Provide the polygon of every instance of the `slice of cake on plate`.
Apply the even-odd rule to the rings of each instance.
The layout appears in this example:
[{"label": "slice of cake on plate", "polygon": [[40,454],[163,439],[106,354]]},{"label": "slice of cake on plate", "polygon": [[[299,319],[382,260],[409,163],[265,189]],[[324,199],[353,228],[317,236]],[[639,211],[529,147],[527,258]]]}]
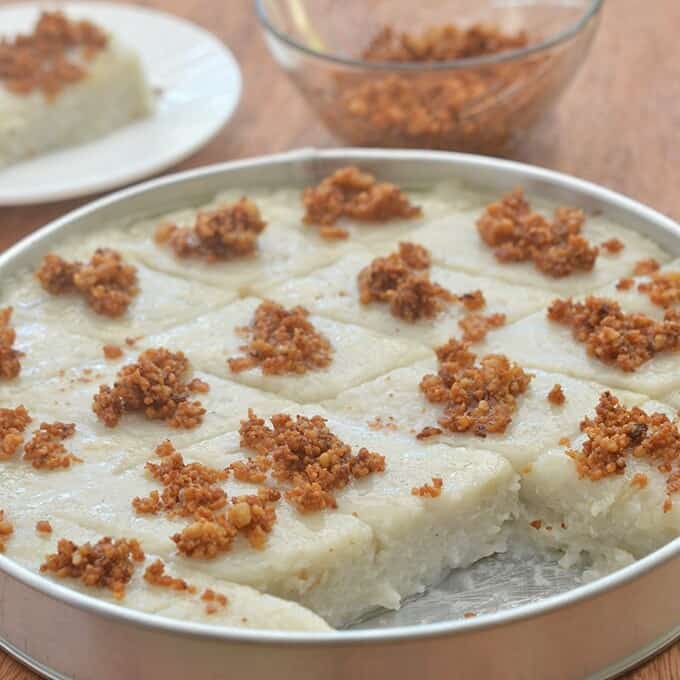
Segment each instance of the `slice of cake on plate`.
[{"label": "slice of cake on plate", "polygon": [[60,12],[43,12],[30,34],[0,37],[0,168],[55,149],[82,144],[96,139],[149,114],[152,108],[152,97],[137,54],[119,43],[117,39],[89,21],[74,21]]}]

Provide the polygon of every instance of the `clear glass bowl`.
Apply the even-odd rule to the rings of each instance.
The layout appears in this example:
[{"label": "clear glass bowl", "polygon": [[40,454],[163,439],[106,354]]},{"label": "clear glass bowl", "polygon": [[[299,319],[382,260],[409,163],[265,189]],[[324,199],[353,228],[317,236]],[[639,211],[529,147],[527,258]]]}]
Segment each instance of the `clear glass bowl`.
[{"label": "clear glass bowl", "polygon": [[[444,149],[499,155],[507,153],[536,123],[557,98],[585,59],[598,26],[602,0],[384,0],[256,0],[256,9],[270,51],[329,129],[341,139],[355,146]],[[372,39],[385,25],[414,34],[449,22],[464,28],[477,23],[496,26],[507,32],[526,31],[528,47],[473,58],[433,62],[372,62],[359,58]]]}]

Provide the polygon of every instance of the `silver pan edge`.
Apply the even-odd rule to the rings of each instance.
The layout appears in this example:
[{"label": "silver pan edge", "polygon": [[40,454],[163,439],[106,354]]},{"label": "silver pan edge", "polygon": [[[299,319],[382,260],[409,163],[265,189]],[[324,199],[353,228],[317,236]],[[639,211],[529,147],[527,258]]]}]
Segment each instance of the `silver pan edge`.
[{"label": "silver pan edge", "polygon": [[[473,619],[384,630],[341,631],[317,634],[251,631],[171,620],[122,608],[81,594],[47,580],[0,555],[0,645],[48,677],[107,680],[204,678],[247,677],[251,680],[294,677],[298,680],[317,678],[337,679],[476,678],[527,680],[597,679],[616,676],[680,636],[680,602],[676,596],[680,569],[680,537],[658,551],[605,578],[536,603]],[[211,166],[146,182],[97,200],[45,226],[0,255],[0,279],[33,264],[61,238],[200,202],[229,185],[248,186],[302,185],[315,182],[331,170],[351,161],[387,179],[415,188],[452,176],[492,189],[507,189],[520,184],[530,193],[605,213],[608,217],[655,240],[673,255],[680,255],[680,225],[651,209],[603,187],[544,169],[503,160],[442,152],[340,149],[322,151],[304,150]]]}]

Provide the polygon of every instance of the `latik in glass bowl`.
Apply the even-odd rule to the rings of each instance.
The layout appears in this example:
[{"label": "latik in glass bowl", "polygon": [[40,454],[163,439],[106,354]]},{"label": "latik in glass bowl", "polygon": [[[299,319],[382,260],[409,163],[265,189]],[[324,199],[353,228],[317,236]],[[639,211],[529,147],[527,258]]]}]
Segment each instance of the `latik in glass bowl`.
[{"label": "latik in glass bowl", "polygon": [[345,141],[357,146],[445,149],[499,155],[504,154],[539,121],[583,63],[598,26],[602,0],[357,0],[256,0],[256,11],[272,54],[330,130]]}]

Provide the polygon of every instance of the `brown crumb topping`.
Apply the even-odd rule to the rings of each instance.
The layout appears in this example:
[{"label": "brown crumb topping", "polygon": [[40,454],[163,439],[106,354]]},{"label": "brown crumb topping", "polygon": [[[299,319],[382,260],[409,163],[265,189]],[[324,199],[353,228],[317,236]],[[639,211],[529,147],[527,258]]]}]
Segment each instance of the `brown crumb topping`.
[{"label": "brown crumb topping", "polygon": [[45,290],[54,295],[76,292],[82,295],[95,313],[111,317],[119,317],[126,312],[134,296],[138,293],[136,268],[125,263],[120,253],[109,248],[98,248],[87,264],[76,262],[67,262],[57,255],[49,254],[44,257],[41,266],[36,272],[36,276]]},{"label": "brown crumb topping", "polygon": [[201,393],[207,393],[210,391],[210,387],[208,383],[198,378],[194,378],[187,384],[187,388],[190,392]]},{"label": "brown crumb topping", "polygon": [[206,603],[205,611],[209,615],[215,614],[221,608],[227,607],[228,599],[225,595],[216,592],[209,588],[204,590],[200,599]]},{"label": "brown crumb topping", "polygon": [[625,372],[632,372],[661,352],[668,351],[676,351],[680,345],[680,314],[672,310],[667,310],[663,321],[657,321],[642,314],[627,314],[622,311],[619,304],[609,299],[590,296],[583,303],[558,299],[553,302],[548,310],[548,318],[552,321],[571,327],[573,337],[579,342],[585,343],[588,354],[606,364],[616,366]]},{"label": "brown crumb topping", "polygon": [[9,408],[0,408],[0,460],[6,460],[13,456],[22,444],[24,437],[23,433],[32,420],[25,406],[21,405],[13,409]]},{"label": "brown crumb topping", "polygon": [[10,326],[11,315],[13,311],[12,307],[0,309],[0,379],[10,380],[16,378],[20,374],[21,368],[20,359],[25,354],[13,348],[16,339],[16,332],[14,328]]},{"label": "brown crumb topping", "polygon": [[575,272],[592,270],[598,254],[598,248],[591,245],[580,233],[585,220],[584,213],[579,209],[568,207],[556,208],[552,222],[533,210],[520,187],[502,197],[500,201],[490,204],[477,222],[478,231],[484,242],[493,249],[497,260],[504,263],[532,261],[537,269],[548,276],[555,278],[565,277]]},{"label": "brown crumb topping", "polygon": [[[370,146],[455,149],[466,151],[498,152],[510,139],[513,127],[523,127],[523,120],[529,120],[543,96],[541,82],[550,70],[549,59],[544,55],[528,55],[524,57],[475,69],[416,71],[412,73],[340,73],[335,76],[335,96],[322,103],[321,114],[330,126],[357,146]],[[446,24],[429,28],[419,34],[398,33],[389,27],[382,29],[360,55],[362,59],[376,61],[431,62],[471,55],[482,56],[529,44],[525,33],[507,33],[492,25],[477,25],[465,28]]]},{"label": "brown crumb topping", "polygon": [[[326,227],[334,225],[339,218],[345,217],[367,222],[384,222],[394,219],[411,219],[422,215],[421,209],[411,204],[405,194],[394,184],[377,182],[374,176],[360,171],[357,167],[349,166],[340,169],[324,179],[315,187],[308,187],[303,194],[303,203],[305,210],[304,223]],[[320,235],[333,238],[346,237],[348,233],[342,229],[336,229],[329,233],[322,231]]]},{"label": "brown crumb topping", "polygon": [[458,295],[458,299],[468,311],[475,311],[483,308],[486,304],[485,298],[481,290],[476,290],[471,292]]},{"label": "brown crumb topping", "polygon": [[542,528],[543,524],[542,520],[538,519],[529,523],[534,529],[539,530]]},{"label": "brown crumb topping", "polygon": [[93,412],[109,427],[115,427],[124,413],[131,412],[141,412],[148,420],[162,420],[171,426],[177,428],[190,429],[200,425],[206,411],[200,401],[190,401],[191,390],[185,381],[190,370],[189,361],[182,352],[173,353],[164,348],[146,350],[140,354],[136,363],[126,365],[119,371],[113,387],[101,385],[93,400]]},{"label": "brown crumb topping", "polygon": [[628,277],[624,277],[619,280],[616,285],[616,290],[622,290],[626,291],[631,289],[634,284],[634,280]]},{"label": "brown crumb topping", "polygon": [[219,484],[228,478],[228,471],[208,467],[199,463],[186,464],[181,453],[176,450],[170,441],[166,440],[156,448],[156,453],[161,459],[160,463],[147,462],[145,467],[152,477],[164,486],[162,494],[154,491],[146,498],[133,498],[132,505],[139,514],[156,514],[162,511],[169,516],[196,517],[214,513],[225,508],[227,504],[227,495]]},{"label": "brown crumb topping", "polygon": [[75,434],[76,424],[59,422],[49,423],[43,422],[24,447],[24,460],[31,462],[32,466],[37,469],[55,470],[69,468],[72,463],[84,462],[67,450],[62,442]]},{"label": "brown crumb topping", "polygon": [[210,263],[235,259],[252,255],[257,249],[259,236],[267,226],[254,202],[244,197],[237,202],[209,211],[199,211],[192,227],[180,227],[171,223],[160,223],[156,229],[155,238],[157,243],[169,246],[178,258],[200,258]]},{"label": "brown crumb topping", "polygon": [[415,437],[419,440],[423,440],[431,438],[439,435],[443,432],[441,428],[429,426],[425,426]]},{"label": "brown crumb topping", "polygon": [[0,553],[4,552],[6,548],[6,545],[11,535],[13,534],[14,530],[12,523],[7,519],[4,511],[0,509]]},{"label": "brown crumb topping", "polygon": [[227,494],[219,484],[228,478],[230,470],[213,468],[197,463],[186,464],[171,442],[167,440],[156,448],[156,454],[163,460],[158,464],[147,461],[146,468],[152,477],[161,483],[164,488],[161,494],[154,490],[145,498],[135,497],[131,503],[138,514],[156,514],[162,511],[171,517],[191,517],[194,521],[187,528],[172,537],[180,552],[192,557],[210,558],[231,549],[233,541],[240,531],[247,538],[251,546],[257,549],[265,548],[267,534],[271,532],[276,520],[276,513],[273,504],[280,499],[280,491],[265,487],[256,494],[233,497],[229,506]]},{"label": "brown crumb topping", "polygon": [[225,515],[219,515],[212,519],[200,519],[195,521],[180,532],[171,537],[177,546],[178,551],[188,557],[202,559],[214,559],[219,553],[229,551],[238,532],[236,528],[230,524]]},{"label": "brown crumb topping", "polygon": [[260,366],[264,375],[299,374],[327,367],[331,363],[333,349],[329,341],[309,320],[309,312],[303,307],[299,306],[289,309],[269,300],[264,300],[257,308],[250,326],[237,330],[248,335],[249,342],[240,348],[247,355],[228,359],[230,371],[239,372]]},{"label": "brown crumb topping", "polygon": [[621,240],[617,238],[612,238],[602,243],[600,247],[608,254],[618,254],[625,248],[625,244]]},{"label": "brown crumb topping", "polygon": [[[388,303],[393,316],[409,322],[436,317],[448,304],[458,301],[458,297],[438,284],[431,282],[428,270],[431,264],[431,258],[428,250],[417,244],[401,242],[398,251],[385,257],[378,257],[360,271],[357,278],[360,302],[366,306],[374,301]],[[481,295],[481,290],[467,295],[467,304],[478,304],[477,292]]]},{"label": "brown crumb topping", "polygon": [[565,403],[566,397],[563,391],[562,387],[559,383],[555,384],[548,394],[547,398],[550,403],[554,405],[561,405]]},{"label": "brown crumb topping", "polygon": [[46,520],[41,520],[36,523],[35,531],[39,534],[51,534],[53,530],[50,522]]},{"label": "brown crumb topping", "polygon": [[385,470],[385,461],[383,456],[361,447],[356,456],[352,454],[351,447],[343,442],[327,428],[325,419],[320,416],[309,418],[299,415],[294,418],[285,414],[278,414],[271,417],[272,428],[268,426],[250,410],[247,420],[241,422],[240,433],[242,446],[269,460],[271,465],[271,474],[274,479],[292,485],[285,493],[285,498],[301,512],[317,511],[338,506],[333,491],[344,488],[354,480]]},{"label": "brown crumb topping", "polygon": [[472,314],[458,321],[459,326],[463,332],[463,341],[470,343],[480,342],[485,338],[489,331],[503,326],[506,322],[506,318],[505,314],[499,313],[488,315]]},{"label": "brown crumb topping", "polygon": [[463,615],[464,618],[473,618],[477,616],[477,614],[473,612],[465,612]]},{"label": "brown crumb topping", "polygon": [[178,591],[186,591],[190,593],[196,593],[196,588],[188,584],[184,579],[172,577],[165,572],[165,565],[161,559],[157,559],[147,567],[144,573],[144,580],[150,584]]},{"label": "brown crumb topping", "polygon": [[109,360],[114,360],[119,358],[123,356],[123,350],[119,346],[110,344],[105,344],[102,348],[103,353],[105,358]]},{"label": "brown crumb topping", "polygon": [[253,484],[260,484],[266,481],[268,472],[271,468],[271,462],[266,456],[258,455],[245,460],[237,461],[231,464],[229,468],[233,474],[235,479],[242,482]]},{"label": "brown crumb topping", "polygon": [[369,429],[378,431],[380,430],[395,431],[399,429],[398,425],[395,420],[393,416],[387,416],[384,420],[381,416],[377,416],[367,422],[367,426]]},{"label": "brown crumb topping", "polygon": [[642,489],[646,487],[648,483],[648,476],[642,473],[636,473],[631,480],[631,485],[637,488]]},{"label": "brown crumb topping", "polygon": [[653,304],[664,308],[668,308],[680,303],[680,272],[668,272],[664,273],[652,273],[649,281],[638,284],[637,288],[641,293],[645,293]]},{"label": "brown crumb topping", "polygon": [[443,406],[444,410],[438,422],[444,429],[454,432],[471,432],[477,436],[484,437],[490,433],[500,433],[506,430],[517,407],[517,397],[525,392],[532,378],[518,365],[509,361],[504,355],[488,354],[475,366],[476,355],[468,350],[468,346],[452,338],[448,343],[436,349],[439,365],[438,375],[425,375],[421,381],[420,388],[429,402]]},{"label": "brown crumb topping", "polygon": [[383,27],[372,39],[369,45],[362,53],[361,58],[372,61],[409,62],[433,62],[454,60],[481,56],[526,47],[528,43],[528,38],[525,32],[507,33],[492,25],[476,24],[464,29],[452,23],[448,23],[440,26],[433,26],[418,34],[404,32],[399,34],[390,26]]},{"label": "brown crumb topping", "polygon": [[[579,427],[587,436],[580,450],[568,451],[568,455],[573,459],[580,477],[596,481],[612,475],[623,474],[629,457],[647,460],[667,476],[667,491],[669,496],[680,490],[680,484],[675,484],[680,477],[680,433],[676,424],[663,414],[659,413],[648,414],[639,407],[626,408],[608,391],[601,395],[594,418],[584,418]],[[635,484],[641,484],[639,479]]]},{"label": "brown crumb topping", "polygon": [[134,573],[135,563],[144,561],[144,554],[137,539],[114,539],[106,536],[93,545],[89,542],[79,546],[69,540],[63,538],[59,540],[56,553],[47,556],[39,571],[44,573],[49,572],[60,578],[76,578],[89,587],[105,587],[111,590],[116,599],[123,599],[125,587]]},{"label": "brown crumb topping", "polygon": [[443,482],[442,478],[434,477],[432,479],[432,484],[427,483],[419,487],[414,487],[411,491],[412,495],[421,497],[436,498],[440,496],[443,488]]},{"label": "brown crumb topping", "polygon": [[61,11],[42,12],[31,34],[18,35],[12,40],[0,39],[0,84],[4,84],[11,93],[22,95],[27,95],[36,90],[42,92],[48,99],[52,99],[65,87],[86,77],[87,72],[83,59],[90,60],[108,44],[108,36],[90,21],[71,21]]},{"label": "brown crumb topping", "polygon": [[570,438],[565,436],[566,437],[561,437],[558,442],[560,445],[565,446],[570,446],[571,442]]},{"label": "brown crumb topping", "polygon": [[260,488],[257,494],[251,494],[232,497],[228,515],[229,522],[238,530],[244,534],[253,548],[261,550],[265,547],[268,533],[270,533],[276,520],[276,513],[273,503],[280,500],[281,494],[277,489],[267,488]]},{"label": "brown crumb topping", "polygon": [[653,258],[649,258],[638,261],[634,264],[633,273],[636,276],[643,276],[652,274],[660,269],[660,265],[658,261]]}]

